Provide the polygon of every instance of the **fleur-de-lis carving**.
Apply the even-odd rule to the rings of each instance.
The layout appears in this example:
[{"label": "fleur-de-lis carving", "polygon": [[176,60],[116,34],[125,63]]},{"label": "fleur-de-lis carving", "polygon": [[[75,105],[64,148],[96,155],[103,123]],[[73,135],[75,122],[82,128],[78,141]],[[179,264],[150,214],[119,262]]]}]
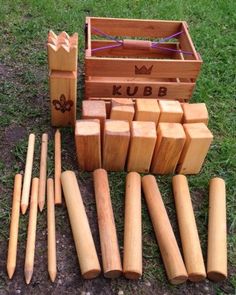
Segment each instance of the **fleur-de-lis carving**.
[{"label": "fleur-de-lis carving", "polygon": [[65,113],[67,111],[69,112],[71,109],[73,105],[73,101],[71,100],[66,100],[66,98],[64,94],[62,94],[59,99],[60,100],[53,100],[52,102],[56,110],[61,111],[63,113]]}]

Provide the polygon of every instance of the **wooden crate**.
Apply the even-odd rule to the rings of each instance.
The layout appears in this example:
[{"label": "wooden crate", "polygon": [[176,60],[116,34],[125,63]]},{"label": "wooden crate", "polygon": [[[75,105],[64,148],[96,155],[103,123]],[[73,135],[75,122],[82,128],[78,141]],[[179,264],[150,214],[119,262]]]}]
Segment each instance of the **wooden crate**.
[{"label": "wooden crate", "polygon": [[[189,33],[187,23],[183,21],[143,20],[108,18],[86,17],[86,40],[85,71],[86,77],[85,81],[86,91],[86,98],[106,99],[114,97],[127,98],[149,98],[176,99],[182,101],[187,101],[191,98],[202,63],[202,59],[195,49]],[[169,38],[174,35],[175,38]]]}]

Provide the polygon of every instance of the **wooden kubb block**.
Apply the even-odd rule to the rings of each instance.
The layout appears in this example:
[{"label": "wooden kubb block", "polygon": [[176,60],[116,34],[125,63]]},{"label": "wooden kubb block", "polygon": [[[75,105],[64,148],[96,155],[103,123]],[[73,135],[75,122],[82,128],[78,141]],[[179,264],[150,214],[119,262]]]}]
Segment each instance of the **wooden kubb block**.
[{"label": "wooden kubb block", "polygon": [[213,139],[213,135],[206,125],[203,123],[190,123],[188,124],[183,124],[186,136],[186,141],[178,163],[177,168],[177,172],[183,174],[196,174],[200,172],[202,166]]},{"label": "wooden kubb block", "polygon": [[66,32],[63,32],[57,36],[51,30],[48,35],[48,40],[47,47],[48,53],[49,75],[50,94],[51,102],[51,121],[53,126],[74,126],[76,118],[77,82],[77,66],[78,44],[78,35],[76,34],[70,37]]},{"label": "wooden kubb block", "polygon": [[135,106],[135,121],[151,121],[156,123],[154,124],[157,124],[159,119],[160,113],[160,109],[158,103],[156,99],[136,99]]},{"label": "wooden kubb block", "polygon": [[151,173],[164,174],[174,173],[177,164],[181,153],[184,146],[185,140],[186,138],[184,130],[180,123],[159,123],[157,133],[157,141],[152,161],[151,169]]},{"label": "wooden kubb block", "polygon": [[134,117],[135,110],[134,109],[134,104],[132,100],[130,99],[112,99],[112,104],[111,108],[110,119],[115,120],[125,120],[131,123]]},{"label": "wooden kubb block", "polygon": [[87,100],[83,100],[85,101],[82,101],[82,118],[85,119],[99,119],[100,121],[101,127],[103,131],[104,127],[104,126],[106,118],[106,105],[104,101]]},{"label": "wooden kubb block", "polygon": [[181,123],[182,122],[183,112],[181,105],[179,101],[161,100],[159,100],[160,111],[161,111],[160,115],[159,122],[177,123]]},{"label": "wooden kubb block", "polygon": [[77,120],[75,127],[75,141],[78,163],[81,169],[87,171],[92,171],[98,168],[101,168],[101,146],[100,125],[100,121],[95,119],[94,120]]},{"label": "wooden kubb block", "polygon": [[147,122],[133,121],[131,125],[131,137],[129,153],[128,157],[127,170],[130,171],[134,171],[142,173],[148,172],[150,167],[154,149],[155,147],[157,135],[156,134],[156,126],[154,122]]},{"label": "wooden kubb block", "polygon": [[125,121],[117,120],[106,120],[105,125],[104,131],[103,152],[103,168],[109,171],[120,171],[124,170],[130,139],[130,129],[129,122]]},{"label": "wooden kubb block", "polygon": [[207,126],[208,122],[208,111],[205,103],[196,103],[192,104],[184,103],[186,104],[182,104],[183,114],[183,123],[205,123]]}]

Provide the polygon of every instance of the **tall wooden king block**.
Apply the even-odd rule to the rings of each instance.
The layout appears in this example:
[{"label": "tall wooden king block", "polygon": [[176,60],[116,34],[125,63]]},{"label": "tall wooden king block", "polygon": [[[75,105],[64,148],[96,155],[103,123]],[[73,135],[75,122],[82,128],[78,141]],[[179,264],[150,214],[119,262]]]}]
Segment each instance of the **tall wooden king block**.
[{"label": "tall wooden king block", "polygon": [[186,141],[178,163],[177,168],[177,172],[183,174],[195,174],[199,173],[203,164],[205,158],[210,147],[210,145],[213,139],[213,136],[211,132],[208,128],[204,123],[191,123],[187,124],[183,124],[184,129],[186,134]]},{"label": "tall wooden king block", "polygon": [[83,170],[88,171],[92,171],[98,168],[101,168],[101,146],[100,125],[100,121],[96,119],[92,120],[87,120],[77,120],[75,126],[75,140],[76,150],[79,167]]},{"label": "tall wooden king block", "polygon": [[130,99],[112,99],[112,104],[111,108],[110,119],[117,120],[125,120],[131,123],[134,117],[135,110],[134,109],[134,104],[132,100]]},{"label": "tall wooden king block", "polygon": [[130,127],[129,122],[125,121],[115,120],[106,120],[105,125],[104,131],[103,152],[103,168],[109,171],[120,171],[124,170],[129,144],[130,138]]},{"label": "tall wooden king block", "polygon": [[70,37],[65,31],[57,35],[53,31],[49,31],[47,44],[49,75],[50,94],[51,104],[51,122],[53,126],[74,126],[76,118],[77,88],[77,67],[78,45],[78,34],[76,33]]},{"label": "tall wooden king block", "polygon": [[183,112],[181,105],[179,101],[163,100],[159,100],[159,104],[161,112],[159,120],[159,122],[177,123],[181,123],[182,122]]},{"label": "tall wooden king block", "polygon": [[184,146],[185,140],[186,138],[184,130],[180,123],[159,123],[157,133],[157,141],[152,161],[151,169],[151,173],[164,174],[174,173],[181,153]]},{"label": "tall wooden king block", "polygon": [[182,104],[183,114],[183,123],[205,123],[207,126],[208,122],[208,113],[207,108],[205,103],[195,103],[191,104],[185,103],[186,104]]},{"label": "tall wooden king block", "polygon": [[142,173],[148,172],[150,167],[154,149],[155,147],[157,135],[156,134],[156,126],[154,122],[133,121],[131,125],[131,139],[129,153],[128,157],[127,170],[130,171],[134,171]]},{"label": "tall wooden king block", "polygon": [[137,97],[135,105],[135,121],[152,121],[156,123],[157,124],[159,119],[160,113],[160,109],[158,103],[156,99],[138,99]]}]

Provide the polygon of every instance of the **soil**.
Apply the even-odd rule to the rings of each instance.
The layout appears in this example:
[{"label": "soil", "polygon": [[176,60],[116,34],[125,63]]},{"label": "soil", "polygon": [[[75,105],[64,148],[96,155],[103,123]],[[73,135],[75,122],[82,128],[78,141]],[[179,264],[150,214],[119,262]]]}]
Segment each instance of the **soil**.
[{"label": "soil", "polygon": [[[216,294],[216,287],[223,294],[233,294],[234,290],[232,286],[228,281],[218,284],[214,284],[206,280],[200,283],[193,283],[189,282],[177,287],[172,287],[164,276],[163,280],[153,279],[149,279],[148,273],[145,273],[145,267],[148,263],[148,257],[144,258],[144,274],[143,278],[137,281],[129,281],[122,277],[114,280],[105,279],[102,275],[96,279],[90,280],[84,280],[81,276],[65,204],[56,208],[57,248],[57,253],[58,273],[55,283],[50,282],[47,271],[47,248],[46,209],[38,217],[37,239],[36,246],[34,272],[30,285],[25,284],[23,271],[24,265],[26,235],[27,221],[27,217],[21,217],[21,224],[19,236],[17,263],[16,271],[12,280],[8,279],[6,271],[7,237],[1,238],[0,251],[0,295],[7,294],[79,294],[83,295],[102,294],[163,294]],[[24,164],[20,159],[16,159],[13,151],[16,144],[20,143],[22,139],[26,138],[30,130],[31,126],[40,126],[40,130],[46,130],[49,134],[49,140],[53,138],[54,129],[49,126],[49,112],[48,107],[47,92],[37,93],[38,100],[41,110],[41,117],[25,119],[20,126],[13,122],[8,126],[4,128],[0,126],[0,161],[4,163],[6,175],[12,174],[13,168],[16,164],[22,169],[24,169]],[[63,165],[63,169],[73,169],[77,174],[81,190],[92,232],[101,264],[102,266],[101,253],[99,242],[97,219],[91,175],[87,174],[85,175],[79,171],[76,162],[72,131],[63,130],[63,150],[62,155]],[[21,84],[22,82],[15,73],[14,65],[8,66],[0,64],[0,83],[6,80]],[[11,205],[12,186],[0,182],[0,193],[2,198],[8,196],[7,209],[1,209],[0,214],[8,216]],[[19,95],[19,103],[24,103],[24,93]],[[7,217],[6,226],[9,226],[9,218]],[[33,109],[35,101],[31,101],[32,107]],[[158,267],[163,268],[162,261]],[[121,229],[117,234],[122,235]],[[197,198],[196,199],[195,206],[197,206]],[[41,132],[37,135],[40,136]]]}]

